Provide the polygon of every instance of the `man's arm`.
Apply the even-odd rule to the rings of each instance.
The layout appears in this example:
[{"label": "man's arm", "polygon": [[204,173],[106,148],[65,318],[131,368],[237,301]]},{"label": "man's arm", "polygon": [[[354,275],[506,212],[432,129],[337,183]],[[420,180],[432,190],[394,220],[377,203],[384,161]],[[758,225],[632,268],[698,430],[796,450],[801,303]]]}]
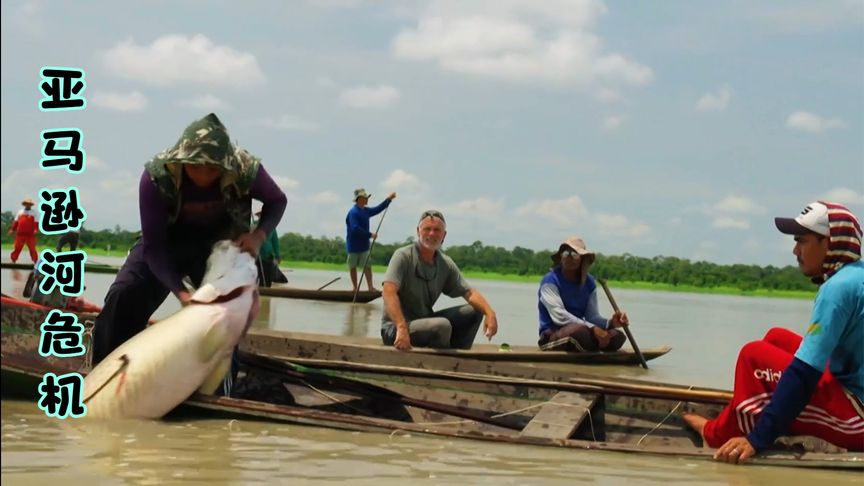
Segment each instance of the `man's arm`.
[{"label": "man's arm", "polygon": [[778,437],[788,432],[792,423],[803,410],[809,401],[823,373],[795,357],[792,362],[783,372],[769,404],[763,410],[754,429],[747,437],[754,449],[759,452],[771,446]]},{"label": "man's arm", "polygon": [[490,340],[497,332],[498,327],[496,314],[480,291],[472,288],[468,290],[464,296],[467,302],[476,310],[484,314],[484,326],[485,336]]},{"label": "man's arm", "polygon": [[269,235],[277,226],[287,205],[287,197],[269,175],[263,166],[259,166],[257,173],[250,190],[250,197],[262,201],[262,213],[256,228],[248,233],[239,236],[235,241],[243,250],[257,257],[260,248]]},{"label": "man's arm", "polygon": [[591,322],[584,320],[567,311],[560,294],[559,288],[555,284],[548,283],[542,285],[540,289],[540,301],[549,313],[555,325],[562,326],[573,323],[583,324],[589,327],[595,326]]},{"label": "man's arm", "polygon": [[396,337],[393,345],[399,350],[406,351],[412,349],[410,339],[410,334],[407,322],[401,308],[401,303],[398,294],[398,287],[394,282],[384,281],[382,294],[384,302],[385,311],[396,327]]},{"label": "man's arm", "polygon": [[151,271],[161,284],[171,291],[184,303],[184,299],[188,300],[189,294],[181,283],[182,277],[172,263],[167,245],[168,213],[169,209],[160,196],[154,184],[145,169],[139,181],[139,207],[142,236],[141,241],[146,262]]}]

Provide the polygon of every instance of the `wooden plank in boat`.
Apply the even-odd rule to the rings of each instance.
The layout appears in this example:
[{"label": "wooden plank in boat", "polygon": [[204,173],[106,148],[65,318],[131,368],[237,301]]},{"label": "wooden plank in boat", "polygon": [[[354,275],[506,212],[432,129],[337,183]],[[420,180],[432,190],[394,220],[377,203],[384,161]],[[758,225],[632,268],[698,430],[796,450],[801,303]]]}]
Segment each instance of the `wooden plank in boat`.
[{"label": "wooden plank in boat", "polygon": [[522,437],[530,437],[550,439],[568,439],[578,428],[591,411],[599,396],[595,394],[585,394],[562,391],[558,393],[542,406],[540,410],[519,434]]}]

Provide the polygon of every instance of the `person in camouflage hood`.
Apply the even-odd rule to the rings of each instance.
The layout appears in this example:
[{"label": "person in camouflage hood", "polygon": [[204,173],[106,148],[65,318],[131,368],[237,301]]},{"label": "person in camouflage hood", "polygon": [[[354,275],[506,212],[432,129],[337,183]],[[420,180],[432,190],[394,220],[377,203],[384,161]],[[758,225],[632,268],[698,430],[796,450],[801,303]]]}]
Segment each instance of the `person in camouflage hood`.
[{"label": "person in camouflage hood", "polygon": [[[259,159],[232,143],[226,128],[214,113],[189,124],[176,143],[147,162],[139,183],[139,209],[141,221],[141,238],[131,250],[106,296],[103,308],[95,322],[93,341],[93,365],[97,363],[124,342],[145,328],[150,317],[171,292],[185,306],[192,296],[181,281],[186,275],[195,287],[199,286],[213,243],[230,237],[245,251],[256,256],[267,235],[277,227],[287,203],[286,197],[261,164]],[[263,202],[261,217],[255,228],[250,228],[252,199]]]}]

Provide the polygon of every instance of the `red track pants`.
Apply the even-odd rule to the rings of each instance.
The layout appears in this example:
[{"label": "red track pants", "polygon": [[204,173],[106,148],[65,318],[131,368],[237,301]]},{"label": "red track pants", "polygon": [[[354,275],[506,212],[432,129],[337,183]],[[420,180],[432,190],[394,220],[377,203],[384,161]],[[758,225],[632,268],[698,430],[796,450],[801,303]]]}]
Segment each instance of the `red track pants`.
[{"label": "red track pants", "polygon": [[[752,431],[761,412],[771,399],[783,370],[790,364],[802,340],[801,336],[782,328],[772,328],[761,341],[748,342],[741,350],[737,361],[733,399],[717,418],[706,423],[703,433],[709,447],[719,447],[732,437],[745,435]],[[864,411],[860,402],[843,387],[826,369],[817,386],[808,404],[792,425],[788,435],[809,435],[821,438],[837,446],[856,451],[864,451]]]},{"label": "red track pants", "polygon": [[27,245],[32,262],[35,263],[38,258],[38,254],[36,250],[36,235],[31,235],[29,236],[17,236],[15,237],[13,250],[10,256],[12,262],[16,262],[25,244]]}]

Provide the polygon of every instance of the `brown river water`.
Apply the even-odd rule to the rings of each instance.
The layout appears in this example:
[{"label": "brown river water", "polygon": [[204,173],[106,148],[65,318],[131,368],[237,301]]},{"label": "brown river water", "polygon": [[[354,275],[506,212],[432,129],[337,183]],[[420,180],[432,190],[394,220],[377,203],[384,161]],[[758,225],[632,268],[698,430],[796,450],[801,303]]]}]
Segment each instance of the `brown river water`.
[{"label": "brown river water", "polygon": [[[175,419],[167,421],[97,421],[47,418],[33,402],[2,400],[2,483],[15,485],[212,484],[405,484],[409,482],[428,484],[732,484],[737,485],[864,484],[864,475],[837,471],[813,471],[761,466],[739,467],[710,462],[595,451],[583,451],[449,439],[405,434],[357,433],[297,425],[217,419]],[[731,389],[735,358],[741,345],[777,325],[803,331],[808,319],[811,304],[808,300],[774,299],[612,289],[620,307],[630,315],[633,334],[641,348],[668,344],[674,348],[669,354],[648,363],[651,368],[601,366],[585,368],[599,374]],[[337,335],[378,336],[381,311],[381,299],[364,305],[264,298],[256,326]],[[499,332],[493,343],[532,344],[536,342],[536,284],[474,281],[499,314]],[[296,270],[286,273],[292,286],[316,288],[341,275],[332,271]],[[88,299],[100,303],[114,276],[88,273],[85,277]],[[27,272],[1,270],[2,292],[20,295]],[[180,308],[170,297],[154,316],[161,319]],[[328,288],[350,289],[347,274]],[[115,264],[117,259],[94,257],[90,260]],[[456,302],[444,297],[438,304],[443,307]],[[603,298],[600,311],[608,313],[610,308]]]}]

